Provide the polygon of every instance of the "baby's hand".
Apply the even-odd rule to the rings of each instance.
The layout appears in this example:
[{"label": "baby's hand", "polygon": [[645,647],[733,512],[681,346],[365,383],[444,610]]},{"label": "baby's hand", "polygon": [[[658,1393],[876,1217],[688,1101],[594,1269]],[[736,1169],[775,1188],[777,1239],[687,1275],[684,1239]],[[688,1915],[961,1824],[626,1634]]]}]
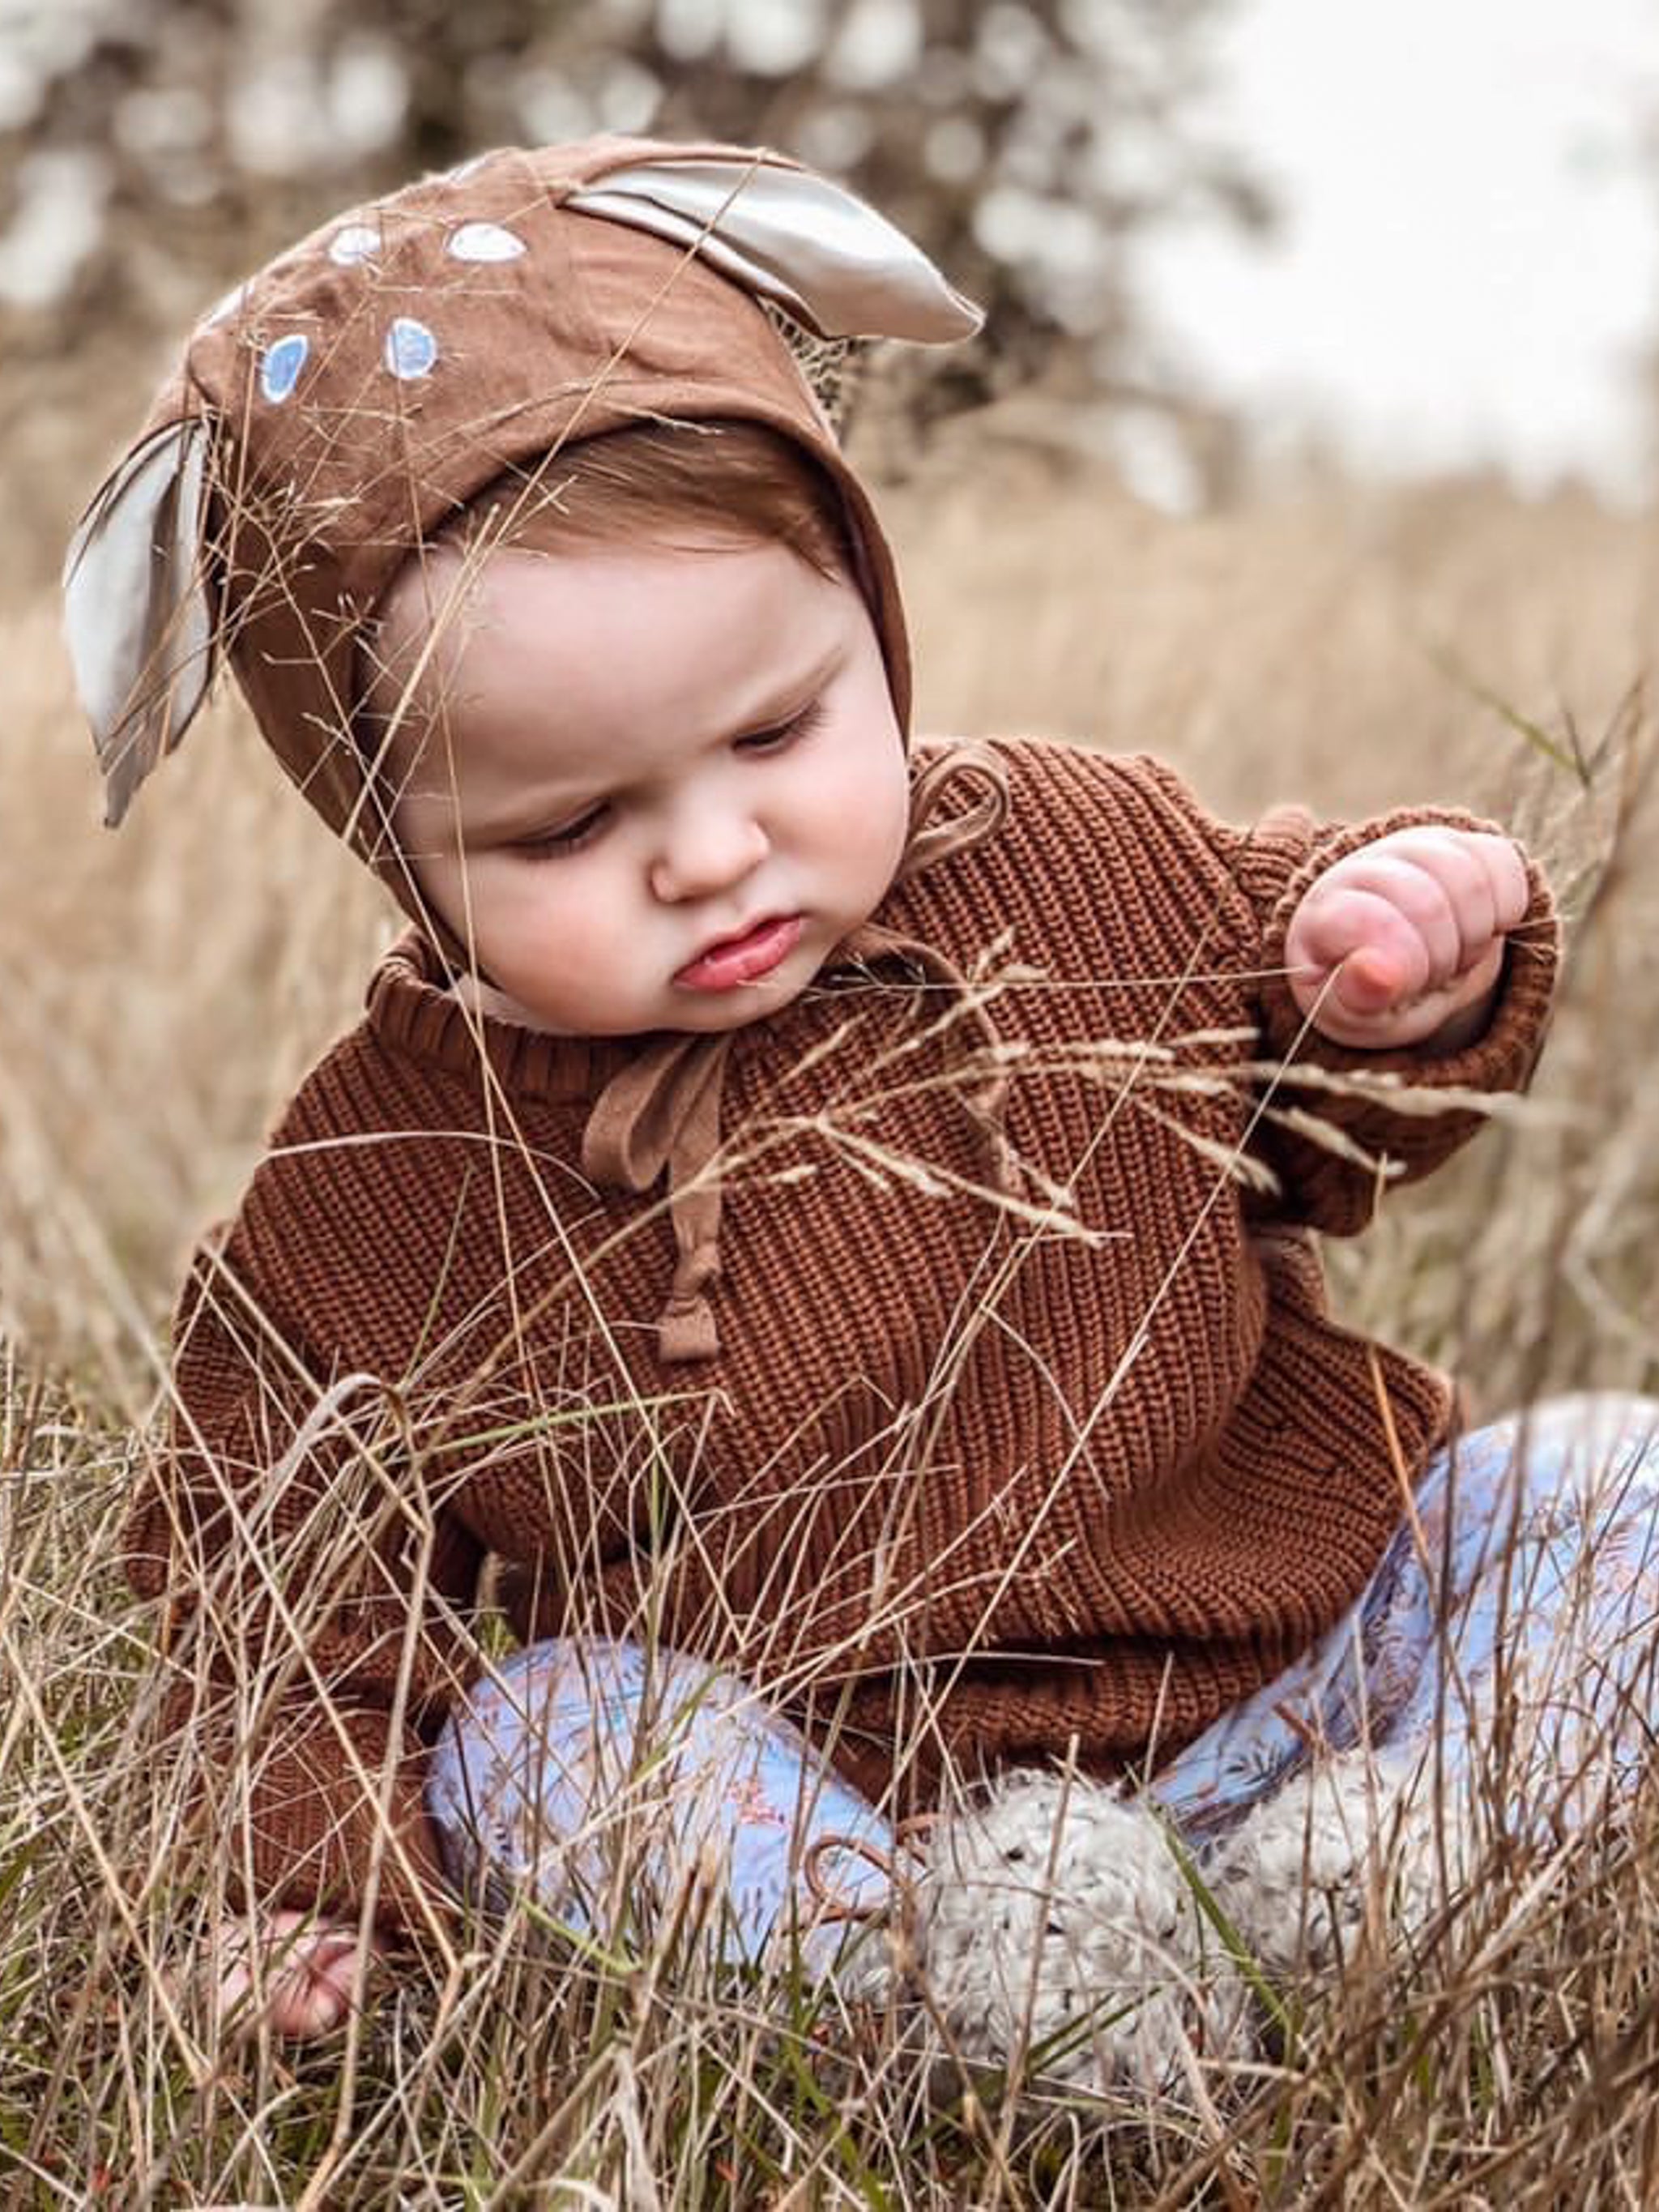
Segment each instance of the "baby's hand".
[{"label": "baby's hand", "polygon": [[[276,2035],[306,2040],[328,2033],[343,2021],[360,1982],[360,1931],[356,1924],[318,1919],[302,1911],[283,1910],[261,1917],[256,1939],[261,1946],[265,2017]],[[246,1920],[238,1917],[221,1922],[214,1969],[218,1973],[218,1999],[222,2017],[247,2004],[255,1988]],[[376,1936],[368,1946],[371,1958],[385,1948]]]},{"label": "baby's hand", "polygon": [[1296,1003],[1317,1031],[1341,1044],[1375,1050],[1418,1045],[1450,1051],[1473,1041],[1486,1025],[1501,970],[1505,935],[1525,915],[1530,893],[1519,848],[1503,836],[1425,825],[1382,836],[1335,863],[1316,880],[1295,910],[1286,937],[1286,962]]}]

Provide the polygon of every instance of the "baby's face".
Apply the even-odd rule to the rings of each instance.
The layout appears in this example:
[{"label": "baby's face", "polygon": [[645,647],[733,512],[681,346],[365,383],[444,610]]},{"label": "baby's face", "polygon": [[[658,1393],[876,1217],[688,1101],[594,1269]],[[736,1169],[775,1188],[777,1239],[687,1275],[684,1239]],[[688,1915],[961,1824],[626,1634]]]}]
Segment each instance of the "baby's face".
[{"label": "baby's face", "polygon": [[836,945],[870,915],[891,883],[908,833],[908,775],[878,642],[862,597],[849,581],[827,580],[781,544],[627,548],[495,551],[465,584],[460,554],[447,550],[392,587],[381,629],[381,713],[409,686],[410,702],[388,760],[398,791],[393,827],[426,896],[497,988],[484,1000],[491,1010],[557,1034],[727,1030],[777,1012],[806,987]]}]

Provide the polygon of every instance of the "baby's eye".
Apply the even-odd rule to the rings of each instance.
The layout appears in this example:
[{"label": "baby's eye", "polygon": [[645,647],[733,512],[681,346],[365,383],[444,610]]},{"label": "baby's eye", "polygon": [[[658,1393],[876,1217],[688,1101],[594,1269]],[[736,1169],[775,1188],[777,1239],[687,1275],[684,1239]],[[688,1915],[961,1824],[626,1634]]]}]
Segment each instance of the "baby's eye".
[{"label": "baby's eye", "polygon": [[557,829],[516,842],[511,849],[532,861],[572,854],[592,843],[608,819],[609,807],[599,803]]},{"label": "baby's eye", "polygon": [[741,753],[762,755],[781,751],[816,727],[823,718],[823,709],[821,701],[813,701],[784,723],[771,729],[751,733],[736,741],[735,749]]}]

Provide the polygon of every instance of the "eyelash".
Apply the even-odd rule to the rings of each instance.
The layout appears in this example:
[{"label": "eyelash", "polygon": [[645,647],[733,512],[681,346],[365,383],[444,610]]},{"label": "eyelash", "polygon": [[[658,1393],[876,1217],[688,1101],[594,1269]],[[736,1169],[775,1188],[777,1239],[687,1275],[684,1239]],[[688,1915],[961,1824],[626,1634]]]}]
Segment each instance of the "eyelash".
[{"label": "eyelash", "polygon": [[603,823],[606,808],[601,804],[564,829],[522,841],[513,847],[514,851],[532,862],[556,859],[580,851],[591,842]]},{"label": "eyelash", "polygon": [[[562,830],[520,842],[513,849],[532,861],[552,860],[578,853],[588,847],[603,826],[608,808],[603,802]],[[823,720],[825,711],[823,701],[815,699],[784,724],[769,731],[756,732],[735,741],[734,750],[751,757],[768,757],[786,750],[816,730]]]},{"label": "eyelash", "polygon": [[823,721],[825,711],[823,701],[815,698],[787,722],[772,730],[756,733],[737,741],[737,749],[741,752],[759,754],[763,757],[811,733]]}]

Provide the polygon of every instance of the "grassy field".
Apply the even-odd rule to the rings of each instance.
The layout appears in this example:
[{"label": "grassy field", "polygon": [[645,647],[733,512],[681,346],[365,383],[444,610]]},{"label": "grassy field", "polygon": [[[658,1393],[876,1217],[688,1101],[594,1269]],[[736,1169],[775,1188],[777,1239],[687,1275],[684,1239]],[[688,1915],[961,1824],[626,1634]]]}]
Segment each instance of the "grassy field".
[{"label": "grassy field", "polygon": [[[161,1850],[172,1802],[128,1726],[153,1627],[111,1565],[123,1495],[154,1425],[169,1296],[195,1234],[233,1206],[270,1119],[320,1047],[357,1011],[368,967],[397,918],[287,789],[228,699],[146,790],[118,839],[102,832],[88,741],[70,701],[50,600],[16,592],[0,609],[9,693],[0,879],[0,2203],[184,2205],[1642,2205],[1659,2184],[1659,1852],[1650,1802],[1526,1864],[1498,1854],[1409,1954],[1364,1947],[1338,1989],[1297,1998],[1272,2061],[1164,2099],[1099,2105],[925,2062],[891,2019],[856,2019],[783,1987],[721,1988],[663,1958],[578,1960],[516,1924],[416,1961],[333,2042],[298,2050],[216,2017],[198,1985],[172,1978],[208,1905]],[[1235,818],[1292,795],[1335,815],[1429,798],[1475,805],[1524,830],[1552,866],[1571,919],[1571,966],[1533,1103],[1332,1262],[1345,1309],[1460,1373],[1487,1410],[1589,1383],[1659,1390],[1659,999],[1655,721],[1642,687],[1654,659],[1659,531],[1569,495],[1525,507],[1481,484],[1381,494],[1337,484],[1189,523],[1155,517],[1085,475],[962,428],[893,493],[890,509],[909,574],[925,728],[1045,732],[1164,754]],[[69,516],[11,516],[33,547]]]}]

